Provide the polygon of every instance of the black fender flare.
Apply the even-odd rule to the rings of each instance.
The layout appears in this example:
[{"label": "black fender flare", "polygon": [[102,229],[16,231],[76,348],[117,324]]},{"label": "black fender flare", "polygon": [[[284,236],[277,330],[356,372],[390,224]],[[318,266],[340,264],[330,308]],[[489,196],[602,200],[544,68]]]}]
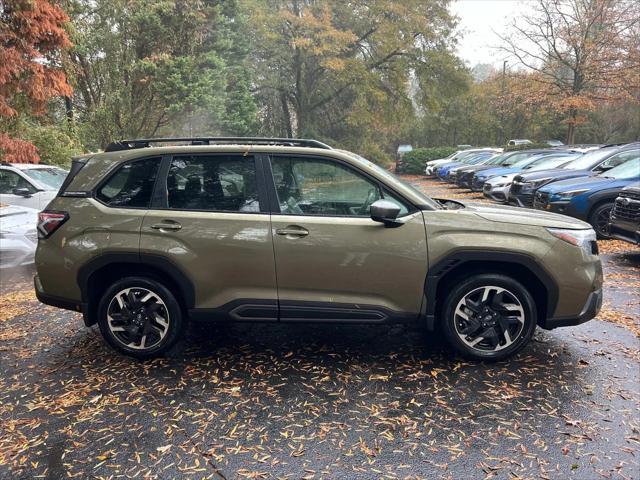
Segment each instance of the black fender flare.
[{"label": "black fender flare", "polygon": [[551,275],[539,264],[533,256],[523,253],[481,249],[457,249],[447,255],[430,268],[426,279],[424,292],[426,301],[426,309],[425,313],[428,330],[435,329],[437,301],[437,292],[439,283],[452,269],[460,267],[469,262],[497,262],[517,265],[528,269],[540,282],[546,290],[547,303],[546,308],[547,317],[553,316],[558,300],[558,285]]},{"label": "black fender flare", "polygon": [[92,275],[97,271],[111,264],[130,264],[133,266],[145,266],[161,272],[169,277],[177,284],[187,309],[194,308],[195,304],[195,288],[192,282],[180,268],[164,256],[151,254],[137,253],[105,253],[95,257],[80,268],[77,277],[77,282],[81,292],[82,303],[88,302],[89,296],[89,281]]}]

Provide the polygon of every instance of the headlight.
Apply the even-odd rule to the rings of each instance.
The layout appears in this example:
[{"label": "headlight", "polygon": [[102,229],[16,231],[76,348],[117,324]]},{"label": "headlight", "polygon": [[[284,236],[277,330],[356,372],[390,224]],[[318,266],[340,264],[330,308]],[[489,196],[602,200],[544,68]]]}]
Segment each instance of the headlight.
[{"label": "headlight", "polygon": [[496,188],[505,187],[511,184],[511,182],[506,182],[504,183],[497,183],[492,186]]},{"label": "headlight", "polygon": [[547,231],[554,236],[566,242],[583,249],[589,254],[598,254],[597,248],[596,237],[595,231],[592,229],[575,230],[569,229],[546,228]]},{"label": "headlight", "polygon": [[582,189],[578,190],[575,190],[563,192],[556,193],[554,196],[553,194],[554,200],[570,200],[574,197],[588,191],[588,189]]},{"label": "headlight", "polygon": [[529,182],[519,182],[523,191],[526,191],[538,188],[546,184],[552,178],[543,178],[545,179],[540,179],[535,181]]}]

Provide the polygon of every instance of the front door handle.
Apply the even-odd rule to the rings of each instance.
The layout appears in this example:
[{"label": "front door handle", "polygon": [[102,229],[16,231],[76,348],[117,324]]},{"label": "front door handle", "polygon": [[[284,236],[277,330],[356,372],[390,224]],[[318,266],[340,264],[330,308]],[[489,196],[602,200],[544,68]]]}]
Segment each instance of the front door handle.
[{"label": "front door handle", "polygon": [[164,231],[177,231],[181,229],[182,228],[181,224],[180,224],[176,222],[162,222],[164,223],[160,223],[151,225],[151,228],[154,229]]},{"label": "front door handle", "polygon": [[302,237],[306,236],[310,233],[308,230],[302,227],[296,226],[287,226],[286,228],[276,229],[276,234],[281,235],[289,236],[289,235],[293,236]]}]

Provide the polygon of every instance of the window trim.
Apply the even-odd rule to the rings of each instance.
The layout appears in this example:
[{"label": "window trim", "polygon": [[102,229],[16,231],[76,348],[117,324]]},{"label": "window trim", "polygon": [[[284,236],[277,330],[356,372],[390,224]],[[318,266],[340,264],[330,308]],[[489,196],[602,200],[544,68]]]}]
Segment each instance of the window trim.
[{"label": "window trim", "polygon": [[347,162],[341,159],[333,157],[314,154],[294,153],[285,152],[281,153],[272,152],[268,154],[264,154],[268,169],[265,174],[269,175],[270,181],[268,181],[269,201],[271,215],[305,217],[334,218],[361,218],[359,219],[371,218],[370,215],[329,215],[304,213],[306,214],[285,213],[281,212],[272,167],[272,162],[274,157],[284,157],[301,158],[326,162],[334,162],[338,164],[355,175],[365,179],[376,186],[382,191],[387,191],[401,200],[407,209],[407,213],[397,219],[405,218],[421,210],[400,193],[387,184],[377,178]]},{"label": "window trim", "polygon": [[[148,210],[179,212],[191,212],[206,213],[241,214],[262,215],[269,214],[268,201],[264,179],[262,163],[259,159],[260,153],[251,153],[245,154],[241,152],[195,152],[191,153],[169,154],[162,157],[162,163],[154,189]],[[241,211],[202,209],[179,209],[169,207],[168,202],[167,179],[171,164],[176,157],[186,157],[184,156],[195,157],[201,156],[208,157],[216,156],[225,157],[239,157],[243,158],[252,157],[254,162],[256,178],[256,188],[258,196],[259,207],[259,211],[249,211],[245,212]]]},{"label": "window trim", "polygon": [[[138,210],[149,210],[153,202],[155,191],[157,187],[159,175],[164,157],[159,155],[148,155],[150,156],[138,157],[117,163],[112,167],[108,173],[92,190],[90,196],[91,198],[108,208]],[[110,205],[98,198],[98,192],[111,178],[115,176],[120,169],[129,164],[140,161],[149,160],[149,159],[158,158],[159,165],[154,182],[149,203],[146,207],[118,206]]]}]

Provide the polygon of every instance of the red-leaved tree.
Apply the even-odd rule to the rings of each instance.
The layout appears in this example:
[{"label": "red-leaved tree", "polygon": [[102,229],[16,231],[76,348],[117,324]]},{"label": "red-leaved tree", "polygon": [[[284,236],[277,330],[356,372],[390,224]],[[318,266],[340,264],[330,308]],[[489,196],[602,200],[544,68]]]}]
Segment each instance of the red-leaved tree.
[{"label": "red-leaved tree", "polygon": [[60,52],[72,46],[64,27],[69,19],[63,9],[53,0],[7,0],[0,5],[0,128],[0,155],[4,161],[15,162],[38,162],[38,151],[34,145],[24,140],[19,139],[11,127],[12,121],[21,113],[41,115],[46,112],[47,103],[50,98],[58,96],[71,96],[72,90],[60,65]]}]

